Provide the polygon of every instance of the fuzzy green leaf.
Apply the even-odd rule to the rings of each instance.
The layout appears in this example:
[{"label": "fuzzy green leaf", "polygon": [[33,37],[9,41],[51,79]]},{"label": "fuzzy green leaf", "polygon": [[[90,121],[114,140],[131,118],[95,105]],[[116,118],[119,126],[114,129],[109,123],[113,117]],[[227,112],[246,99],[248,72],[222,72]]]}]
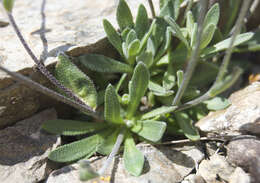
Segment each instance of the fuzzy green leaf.
[{"label": "fuzzy green leaf", "polygon": [[133,41],[137,39],[137,36],[135,30],[131,29],[128,33],[126,39],[126,45],[129,46]]},{"label": "fuzzy green leaf", "polygon": [[133,136],[127,135],[129,136],[125,139],[124,146],[124,151],[123,156],[124,166],[125,168],[131,175],[138,176],[142,173],[143,168],[144,164],[144,155],[136,148],[134,140],[132,137]]},{"label": "fuzzy green leaf", "polygon": [[173,34],[175,36],[183,42],[187,48],[188,49],[190,49],[190,47],[187,40],[186,39],[182,33],[181,29],[180,28],[176,22],[171,17],[167,16],[165,17],[164,17],[166,21],[170,26],[172,28],[171,31]]},{"label": "fuzzy green leaf", "polygon": [[105,20],[103,20],[103,26],[106,33],[108,39],[111,44],[116,48],[119,53],[123,56],[122,47],[122,41],[119,34],[117,32],[114,28],[110,23],[109,21]]},{"label": "fuzzy green leaf", "polygon": [[139,5],[138,11],[136,19],[135,29],[138,39],[140,39],[140,41],[148,30],[149,28],[149,20],[148,18],[146,9],[142,3],[141,5]]},{"label": "fuzzy green leaf", "polygon": [[166,34],[162,44],[157,52],[156,56],[155,54],[155,59],[156,61],[160,59],[166,52],[169,49],[172,38],[170,27],[167,27],[165,34]]},{"label": "fuzzy green leaf", "polygon": [[224,109],[230,105],[231,104],[228,99],[219,97],[213,97],[215,98],[202,102],[206,104],[208,109],[211,110],[215,110],[215,111]]},{"label": "fuzzy green leaf", "polygon": [[[230,44],[231,38],[229,38],[227,39],[222,41],[216,44],[211,47],[205,48],[203,51],[201,56],[203,57],[207,55],[211,54],[224,50],[228,48]],[[235,40],[233,45],[234,47],[239,45],[249,40],[253,37],[254,33],[250,32],[246,32],[248,33],[243,33],[238,35]]]},{"label": "fuzzy green leaf", "polygon": [[200,136],[197,129],[192,125],[192,121],[190,117],[185,113],[176,113],[175,115],[179,126],[180,126],[183,131],[184,135],[188,138],[193,141],[199,140]]},{"label": "fuzzy green leaf", "polygon": [[154,118],[154,117],[169,113],[174,111],[177,107],[175,106],[163,106],[158,108],[157,108],[153,110],[142,115],[141,119],[143,120],[145,119]]},{"label": "fuzzy green leaf", "polygon": [[153,61],[153,56],[152,52],[144,51],[146,52],[144,52],[137,57],[137,62],[141,62],[140,61],[144,63],[148,68],[152,65],[154,60]]},{"label": "fuzzy green leaf", "polygon": [[6,11],[11,12],[13,8],[14,4],[14,0],[3,0],[3,5]]},{"label": "fuzzy green leaf", "polygon": [[112,123],[117,124],[122,124],[123,122],[123,120],[121,116],[120,115],[120,105],[118,99],[117,94],[114,88],[110,83],[106,89],[105,98],[104,114],[105,120],[106,120]]},{"label": "fuzzy green leaf", "polygon": [[189,36],[191,37],[193,31],[194,25],[194,19],[193,15],[191,11],[188,11],[187,16],[186,24],[186,28],[188,29]]},{"label": "fuzzy green leaf", "polygon": [[163,88],[166,88],[164,89],[169,90],[173,88],[176,84],[176,82],[175,69],[174,69],[172,64],[169,64],[166,72],[164,73],[163,78],[162,85],[163,83]]},{"label": "fuzzy green leaf", "polygon": [[140,47],[140,40],[136,39],[135,40],[131,42],[131,43],[128,47],[128,57],[132,57],[137,55]]},{"label": "fuzzy green leaf", "polygon": [[154,142],[158,142],[162,137],[166,129],[166,125],[167,126],[165,122],[159,121],[145,120],[147,121],[137,121],[137,125],[135,125],[132,129],[131,127],[131,131],[148,140]]},{"label": "fuzzy green leaf", "polygon": [[113,72],[120,73],[131,73],[133,70],[129,65],[125,64],[108,57],[102,56],[104,55],[91,54],[87,54],[79,57],[80,62],[86,67],[91,70],[99,72],[108,73],[115,73]]},{"label": "fuzzy green leaf", "polygon": [[157,96],[169,96],[173,94],[175,92],[171,90],[167,90],[158,84],[151,81],[149,81],[148,87],[150,91],[152,91],[153,94]]},{"label": "fuzzy green leaf", "polygon": [[145,64],[141,62],[138,62],[136,67],[135,67],[133,75],[131,81],[129,85],[129,92],[130,102],[127,109],[127,117],[130,118],[134,115],[135,111],[136,111],[141,99],[144,95],[146,91],[148,86],[148,82],[150,77],[149,72]]},{"label": "fuzzy green leaf", "polygon": [[192,48],[194,48],[196,44],[197,38],[198,26],[197,22],[196,24],[195,22],[192,30],[190,44]]},{"label": "fuzzy green leaf", "polygon": [[203,29],[207,27],[208,25],[212,24],[216,26],[217,26],[219,19],[220,12],[219,5],[219,4],[217,3],[213,5],[207,13],[205,17],[203,25]]},{"label": "fuzzy green leaf", "polygon": [[94,85],[90,78],[77,68],[77,66],[72,63],[66,55],[60,54],[58,57],[58,62],[55,69],[55,76],[64,86],[69,88],[70,89],[83,101],[88,105],[93,108],[95,109],[97,106],[97,93]]},{"label": "fuzzy green leaf", "polygon": [[122,31],[126,28],[128,27],[132,28],[134,26],[133,19],[130,8],[128,6],[126,2],[124,1],[126,0],[119,0],[119,3],[117,9],[116,15],[117,21],[121,31]]},{"label": "fuzzy green leaf", "polygon": [[43,123],[42,128],[43,129],[50,133],[60,135],[69,136],[80,135],[89,133],[97,131],[105,128],[108,127],[107,124],[101,123],[103,124],[91,122],[86,122],[70,120],[65,120],[57,119],[55,120],[49,120]]},{"label": "fuzzy green leaf", "polygon": [[177,20],[179,14],[180,4],[180,0],[167,0],[169,1],[162,4],[164,4],[162,8],[161,9],[159,17],[160,15],[160,17],[169,16],[175,20]]},{"label": "fuzzy green leaf", "polygon": [[101,138],[102,137],[98,134],[91,136],[75,142],[61,146],[56,149],[49,154],[48,158],[53,161],[58,162],[69,162],[77,160],[82,158],[90,154],[91,153],[95,153],[95,149],[100,145]]},{"label": "fuzzy green leaf", "polygon": [[147,44],[146,51],[151,52],[153,55],[154,57],[156,50],[155,45],[151,38],[149,38],[147,42]]},{"label": "fuzzy green leaf", "polygon": [[103,143],[99,146],[97,152],[103,155],[109,155],[111,153],[112,149],[116,142],[117,137],[120,131],[120,129],[116,129],[118,130],[114,130],[114,132],[105,139]]},{"label": "fuzzy green leaf", "polygon": [[180,89],[181,84],[183,81],[183,75],[184,75],[182,70],[178,70],[177,73],[177,84]]},{"label": "fuzzy green leaf", "polygon": [[143,37],[141,41],[140,47],[138,53],[140,53],[145,47],[148,39],[152,33],[154,29],[156,24],[156,20],[153,20],[152,25],[151,23],[150,27],[148,31]]},{"label": "fuzzy green leaf", "polygon": [[214,24],[210,24],[208,25],[207,25],[203,31],[202,36],[200,47],[202,49],[206,47],[207,47],[207,46],[211,41],[214,35],[216,27]]},{"label": "fuzzy green leaf", "polygon": [[122,40],[125,42],[128,34],[132,29],[128,28],[125,28],[121,33]]}]

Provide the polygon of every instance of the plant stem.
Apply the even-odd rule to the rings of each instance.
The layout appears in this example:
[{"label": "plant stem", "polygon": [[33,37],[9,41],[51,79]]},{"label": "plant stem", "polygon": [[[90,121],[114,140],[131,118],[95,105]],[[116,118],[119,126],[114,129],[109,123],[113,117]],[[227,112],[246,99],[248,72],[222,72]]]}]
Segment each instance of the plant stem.
[{"label": "plant stem", "polygon": [[87,113],[91,116],[97,119],[103,119],[99,116],[98,116],[96,112],[92,110],[90,112],[90,109],[85,105],[79,104],[73,100],[70,99],[54,91],[53,91],[46,87],[41,85],[38,83],[26,77],[21,74],[9,71],[9,70],[0,66],[0,70],[4,71],[5,72],[11,76],[17,81],[23,83],[29,87],[36,90],[37,91],[54,98],[75,108]]},{"label": "plant stem", "polygon": [[223,62],[220,68],[220,72],[219,72],[215,83],[217,83],[221,81],[226,74],[227,72],[227,67],[228,67],[231,56],[233,50],[233,46],[236,36],[239,34],[243,24],[244,17],[245,17],[250,4],[251,0],[244,0],[242,5],[242,9],[241,10],[235,26],[235,29],[232,35],[229,47],[226,51]]},{"label": "plant stem", "polygon": [[112,150],[109,156],[101,168],[98,172],[99,175],[103,175],[106,169],[108,168],[116,154],[117,154],[122,143],[124,139],[125,129],[122,129],[119,134],[116,140],[116,141],[115,145],[114,145]]},{"label": "plant stem", "polygon": [[150,8],[152,14],[152,18],[155,18],[156,17],[155,12],[154,6],[152,0],[148,0]]},{"label": "plant stem", "polygon": [[173,101],[172,105],[178,105],[188,85],[194,70],[197,64],[200,50],[200,43],[202,35],[203,29],[203,21],[206,13],[207,7],[207,0],[202,0],[200,1],[201,9],[201,13],[198,21],[198,25],[197,38],[195,46],[192,50],[191,58],[188,64],[186,72],[185,72],[183,81]]},{"label": "plant stem", "polygon": [[68,97],[73,99],[77,103],[81,105],[85,105],[88,109],[90,113],[93,113],[93,109],[78,98],[71,90],[67,88],[58,81],[46,68],[43,64],[43,63],[38,60],[26,42],[21,33],[17,25],[11,12],[7,12],[8,17],[11,24],[14,29],[14,30],[18,37],[25,49],[32,59],[36,64],[38,68],[41,72],[44,75],[57,87],[64,91]]}]

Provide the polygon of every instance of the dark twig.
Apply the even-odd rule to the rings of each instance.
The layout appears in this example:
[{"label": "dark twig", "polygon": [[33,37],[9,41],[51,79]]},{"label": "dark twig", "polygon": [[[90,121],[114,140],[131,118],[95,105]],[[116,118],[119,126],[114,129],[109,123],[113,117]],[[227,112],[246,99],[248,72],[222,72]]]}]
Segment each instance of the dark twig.
[{"label": "dark twig", "polygon": [[34,81],[18,73],[12,72],[5,68],[1,66],[0,65],[0,70],[4,71],[5,72],[11,76],[17,81],[23,83],[29,87],[37,91],[54,98],[58,100],[84,112],[97,119],[100,119],[101,117],[97,115],[97,113],[93,111],[89,111],[91,110],[85,105],[79,104],[76,102],[54,91],[49,89],[50,88],[45,87]]},{"label": "dark twig", "polygon": [[200,51],[200,45],[203,29],[203,23],[204,19],[207,9],[207,0],[202,0],[200,1],[201,7],[201,11],[200,16],[198,22],[198,27],[196,43],[195,48],[192,49],[191,59],[189,61],[186,72],[185,72],[183,81],[181,84],[180,88],[179,88],[175,97],[173,101],[172,105],[178,105],[188,85],[194,70],[197,64]]},{"label": "dark twig", "polygon": [[150,9],[152,14],[152,18],[155,18],[156,16],[154,6],[152,0],[148,0]]},{"label": "dark twig", "polygon": [[46,68],[36,57],[24,39],[15,21],[11,12],[7,12],[8,17],[11,24],[14,29],[14,30],[18,37],[25,49],[32,59],[36,64],[41,73],[45,75],[51,82],[52,83],[63,91],[65,92],[68,97],[73,99],[77,103],[81,105],[85,105],[89,112],[90,113],[96,112],[91,108],[91,107],[87,105],[74,94],[71,90],[67,88],[58,81]]}]

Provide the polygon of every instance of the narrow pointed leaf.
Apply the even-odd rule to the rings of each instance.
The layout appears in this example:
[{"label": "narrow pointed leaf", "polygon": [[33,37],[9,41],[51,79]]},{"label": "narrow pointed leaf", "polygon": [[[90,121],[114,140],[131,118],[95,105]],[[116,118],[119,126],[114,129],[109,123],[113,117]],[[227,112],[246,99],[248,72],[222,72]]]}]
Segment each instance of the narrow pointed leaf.
[{"label": "narrow pointed leaf", "polygon": [[180,89],[181,84],[183,80],[183,71],[182,70],[178,70],[177,73],[177,84]]},{"label": "narrow pointed leaf", "polygon": [[116,129],[118,130],[114,130],[114,132],[107,137],[104,141],[98,148],[97,152],[103,155],[109,155],[111,153],[112,149],[114,146],[116,142],[117,137],[120,131],[120,129]]},{"label": "narrow pointed leaf", "polygon": [[216,27],[214,24],[208,24],[210,25],[206,26],[204,30],[203,30],[201,42],[200,47],[202,49],[206,47],[207,47],[207,46],[211,41],[214,35]]},{"label": "narrow pointed leaf", "polygon": [[86,103],[86,104],[95,109],[97,105],[97,93],[94,85],[90,78],[77,68],[77,66],[72,63],[66,55],[60,54],[58,58],[59,60],[56,66],[55,71],[55,76],[64,86],[69,88],[70,89]]},{"label": "narrow pointed leaf", "polygon": [[129,136],[125,139],[124,146],[123,160],[125,169],[132,175],[137,176],[138,176],[142,173],[144,164],[144,155],[136,148],[134,140],[132,137],[133,136],[127,135]]},{"label": "narrow pointed leaf", "polygon": [[145,120],[147,121],[138,121],[137,124],[139,125],[134,126],[131,130],[131,131],[148,140],[154,142],[158,142],[162,137],[166,129],[166,125],[167,126],[165,122],[159,121]]},{"label": "narrow pointed leaf", "polygon": [[167,27],[165,34],[166,34],[162,44],[156,54],[155,60],[157,61],[158,60],[164,55],[169,48],[171,43],[172,37],[172,36],[171,32],[170,27]]},{"label": "narrow pointed leaf", "polygon": [[149,21],[146,9],[143,4],[141,4],[138,9],[138,11],[136,19],[135,29],[138,39],[140,39],[140,41],[148,30],[149,28]]},{"label": "narrow pointed leaf", "polygon": [[220,97],[213,97],[215,98],[202,102],[206,104],[208,109],[211,110],[215,110],[215,111],[224,109],[230,105],[231,104],[228,99]]},{"label": "narrow pointed leaf", "polygon": [[105,97],[105,101],[104,114],[105,120],[109,121],[110,122],[116,124],[122,124],[123,122],[123,120],[121,116],[120,115],[120,106],[116,92],[114,88],[111,84],[109,84],[106,90]]},{"label": "narrow pointed leaf", "polygon": [[163,115],[174,111],[177,107],[175,106],[163,106],[158,108],[157,108],[153,110],[142,115],[141,119],[143,120],[146,119],[153,118],[157,116]]},{"label": "narrow pointed leaf", "polygon": [[57,162],[69,162],[77,160],[82,158],[90,154],[90,153],[94,153],[100,143],[100,136],[101,135],[97,134],[72,143],[64,145],[60,147],[59,147],[50,153],[48,157],[51,160]]},{"label": "narrow pointed leaf", "polygon": [[125,28],[130,27],[130,28],[133,27],[134,23],[133,24],[133,19],[130,8],[128,6],[125,0],[119,0],[119,6],[118,4],[116,15],[117,21],[121,31],[123,31]]},{"label": "narrow pointed leaf", "polygon": [[6,11],[11,12],[13,8],[14,4],[14,1],[16,0],[3,0],[3,5]]},{"label": "narrow pointed leaf", "polygon": [[190,117],[185,113],[176,113],[175,115],[178,123],[181,128],[183,131],[184,135],[188,138],[193,141],[199,140],[200,136],[197,129],[192,125],[192,121]]},{"label": "narrow pointed leaf", "polygon": [[127,117],[130,118],[133,116],[139,105],[141,99],[144,95],[147,89],[150,76],[149,77],[149,72],[145,64],[141,62],[138,62],[136,67],[135,67],[133,75],[131,81],[129,85],[129,92],[130,102],[127,109]]},{"label": "narrow pointed leaf", "polygon": [[220,12],[219,5],[219,4],[217,3],[213,5],[207,13],[204,20],[203,27],[204,28],[208,26],[209,24],[213,24],[213,25],[217,26],[219,19]]},{"label": "narrow pointed leaf", "polygon": [[123,63],[122,63],[111,58],[103,56],[104,55],[91,54],[87,54],[79,57],[80,62],[86,67],[91,70],[99,72],[108,73],[130,73],[134,70],[128,65]]},{"label": "narrow pointed leaf", "polygon": [[153,20],[152,25],[151,23],[150,27],[148,31],[143,37],[141,41],[140,47],[138,53],[140,53],[145,47],[148,39],[152,33],[155,27],[155,24],[156,20]]},{"label": "narrow pointed leaf", "polygon": [[197,38],[198,24],[196,23],[194,23],[193,29],[191,35],[191,39],[190,43],[192,48],[194,48],[196,44]]},{"label": "narrow pointed leaf", "polygon": [[187,30],[188,28],[189,36],[191,37],[193,31],[194,23],[194,19],[193,15],[191,11],[188,11],[187,15],[186,26]]},{"label": "narrow pointed leaf", "polygon": [[[216,44],[211,47],[205,48],[202,53],[202,57],[207,55],[211,54],[224,50],[228,48],[230,44],[231,38],[229,38],[227,39],[222,41]],[[239,45],[249,40],[253,37],[254,33],[250,32],[246,32],[248,33],[243,33],[238,35],[235,40],[233,45],[234,47]]]},{"label": "narrow pointed leaf", "polygon": [[103,20],[103,26],[106,33],[107,37],[109,41],[117,50],[121,55],[123,55],[122,48],[122,41],[119,35],[112,25],[111,25],[109,21],[105,20]]},{"label": "narrow pointed leaf", "polygon": [[97,131],[108,127],[107,124],[101,123],[103,124],[91,122],[86,122],[70,120],[65,120],[57,119],[55,120],[49,120],[43,123],[42,128],[43,129],[50,133],[60,135],[69,136],[80,135],[89,133]]},{"label": "narrow pointed leaf", "polygon": [[180,28],[176,22],[171,17],[167,16],[165,17],[164,17],[166,21],[170,26],[172,28],[171,31],[173,34],[175,36],[183,42],[187,48],[188,49],[190,49],[190,47],[187,40],[186,39],[183,35]]}]

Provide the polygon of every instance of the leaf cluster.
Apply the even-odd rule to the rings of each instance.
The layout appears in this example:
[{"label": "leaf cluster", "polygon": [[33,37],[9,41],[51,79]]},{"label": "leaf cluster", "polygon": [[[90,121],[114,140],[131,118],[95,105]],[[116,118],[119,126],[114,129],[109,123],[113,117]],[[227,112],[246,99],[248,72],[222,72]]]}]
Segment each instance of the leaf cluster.
[{"label": "leaf cluster", "polygon": [[[126,171],[135,176],[139,176],[142,172],[144,164],[144,155],[136,148],[136,143],[143,141],[151,143],[160,143],[164,133],[171,134],[183,134],[188,138],[195,141],[200,138],[199,134],[193,123],[203,117],[210,110],[218,110],[229,106],[228,100],[215,96],[232,85],[230,75],[224,78],[216,87],[211,90],[210,100],[203,101],[197,106],[183,110],[179,110],[179,106],[172,106],[172,102],[184,79],[185,68],[196,45],[198,28],[198,21],[195,17],[192,9],[185,14],[186,25],[183,27],[178,24],[181,0],[160,0],[160,14],[150,21],[144,4],[139,6],[137,16],[134,20],[130,9],[125,0],[120,0],[116,15],[119,31],[106,19],[102,22],[109,41],[120,54],[120,59],[109,58],[103,55],[93,54],[85,54],[73,59],[93,74],[85,74],[66,56],[61,54],[55,70],[55,76],[60,82],[74,93],[86,104],[94,110],[99,109],[101,122],[96,122],[96,119],[89,117],[89,121],[63,120],[51,120],[44,123],[43,129],[51,133],[67,136],[85,136],[77,141],[59,147],[50,153],[49,159],[59,162],[70,162],[89,157],[96,153],[108,155],[112,152],[120,133],[124,135],[123,145],[123,158]],[[188,103],[201,96],[215,79],[219,71],[219,64],[211,62],[213,57],[218,57],[218,53],[229,48],[231,38],[224,38],[217,26],[219,19],[219,5],[215,4],[209,9],[203,22],[203,30],[199,48],[199,63],[189,85],[181,99],[180,105]],[[236,37],[234,47],[244,43],[252,38],[253,33],[243,33]],[[88,167],[82,174],[82,179],[87,180],[100,174],[91,172]]]}]

